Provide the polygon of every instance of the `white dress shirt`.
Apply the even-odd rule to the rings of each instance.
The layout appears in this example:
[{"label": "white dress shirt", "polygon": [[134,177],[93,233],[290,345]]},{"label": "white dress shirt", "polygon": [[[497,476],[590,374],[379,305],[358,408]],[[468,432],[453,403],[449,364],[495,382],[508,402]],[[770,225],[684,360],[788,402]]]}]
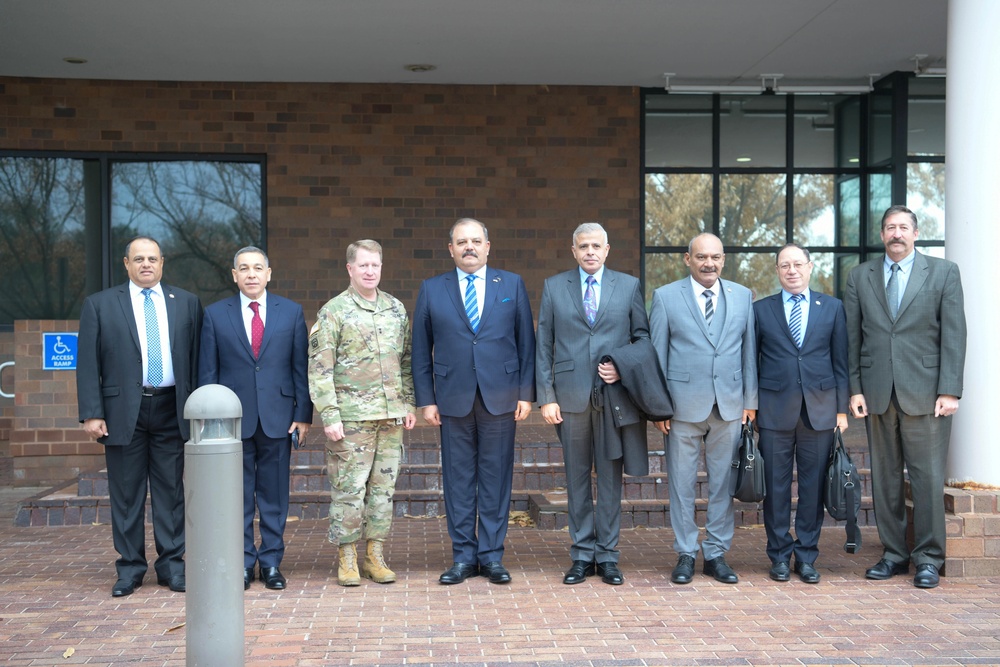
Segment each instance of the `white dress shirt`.
[{"label": "white dress shirt", "polygon": [[[168,321],[162,286],[158,283],[151,288],[150,296],[155,306],[160,334],[160,341],[161,357],[163,365],[163,379],[159,386],[164,387],[175,386],[175,381],[170,346]],[[145,298],[142,292],[143,288],[130,281],[129,287],[134,316],[136,321],[138,338],[140,345],[143,369],[143,386],[151,386],[148,377],[146,321],[144,304]]]}]

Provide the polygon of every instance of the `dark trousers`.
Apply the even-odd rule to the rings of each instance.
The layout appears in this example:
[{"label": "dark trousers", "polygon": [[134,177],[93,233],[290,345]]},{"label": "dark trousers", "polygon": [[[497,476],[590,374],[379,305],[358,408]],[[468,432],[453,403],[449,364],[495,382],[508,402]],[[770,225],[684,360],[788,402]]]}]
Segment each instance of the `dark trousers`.
[{"label": "dark trousers", "polygon": [[[571,560],[596,561],[602,563],[618,563],[620,554],[618,547],[620,530],[623,475],[623,459],[610,460],[595,454],[594,438],[598,423],[598,412],[590,407],[585,413],[562,413],[563,422],[555,427],[562,444],[567,483],[569,530],[572,541]],[[592,471],[596,471],[597,483],[596,509],[592,489]]]},{"label": "dark trousers", "polygon": [[[894,391],[887,411],[882,414],[872,414],[867,419],[875,516],[885,558],[897,563],[931,564],[941,569],[945,558],[946,529],[944,509],[944,475],[950,440],[952,417],[936,417],[932,414],[912,416],[901,411]],[[906,541],[907,523],[904,466],[910,482],[913,510],[914,545],[911,552]]]},{"label": "dark trousers", "polygon": [[147,571],[145,551],[145,502],[148,488],[151,504],[154,539],[158,556],[154,566],[158,578],[163,579],[184,573],[184,535],[185,521],[183,479],[184,446],[176,416],[176,400],[173,392],[162,395],[142,398],[137,424],[131,442],[125,447],[107,446],[105,450],[112,515],[112,529],[114,546],[119,555],[115,565],[120,579],[141,580]]},{"label": "dark trousers", "polygon": [[[244,566],[251,569],[257,563],[263,568],[280,566],[284,551],[283,535],[287,520],[289,500],[291,437],[271,438],[266,436],[259,423],[253,436],[243,439],[243,497],[244,519]],[[254,531],[254,521],[255,509],[259,516],[260,547],[255,546]]]},{"label": "dark trousers", "polygon": [[[833,430],[814,431],[801,416],[795,429],[790,431],[760,429],[759,445],[764,465],[767,494],[763,502],[764,520],[767,537],[767,554],[772,562],[789,561],[794,553],[795,562],[813,564],[818,557],[818,543],[825,513],[823,502],[823,482],[834,435]],[[797,470],[798,490],[794,541],[791,535],[791,500],[793,467]]]},{"label": "dark trousers", "polygon": [[487,410],[477,389],[472,411],[464,417],[441,417],[442,461],[443,483],[448,530],[452,541],[454,562],[468,564],[483,564],[502,560],[509,516],[514,458],[515,423],[512,412],[494,416]]}]

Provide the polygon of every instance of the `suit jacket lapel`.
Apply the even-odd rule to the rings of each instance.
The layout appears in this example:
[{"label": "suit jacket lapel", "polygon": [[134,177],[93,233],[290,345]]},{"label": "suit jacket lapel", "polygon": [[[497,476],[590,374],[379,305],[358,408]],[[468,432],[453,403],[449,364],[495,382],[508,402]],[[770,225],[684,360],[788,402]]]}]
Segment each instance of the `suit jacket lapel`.
[{"label": "suit jacket lapel", "polygon": [[872,263],[870,267],[869,278],[870,285],[876,299],[883,309],[887,317],[891,320],[891,315],[889,309],[886,293],[884,274],[884,255],[883,259]]},{"label": "suit jacket lapel", "polygon": [[[268,292],[267,299],[267,321],[264,327],[264,332],[259,356],[262,357],[274,332],[279,324],[283,314],[280,309],[279,300]],[[247,343],[247,337],[244,332],[242,338]]]},{"label": "suit jacket lapel", "polygon": [[[459,317],[471,331],[472,328],[465,310],[463,297],[460,294],[459,287],[457,282],[458,278],[457,271],[454,270],[444,275],[445,288],[448,295],[457,311]],[[461,285],[463,295],[464,293],[465,285]],[[482,314],[479,321],[482,322]],[[485,301],[485,293],[484,295],[484,303]]]},{"label": "suit jacket lapel", "polygon": [[708,327],[705,321],[704,313],[698,301],[700,293],[696,293],[691,287],[691,283],[689,279],[680,285],[686,296],[685,301],[694,319],[705,337],[714,347],[716,343],[709,334]]},{"label": "suit jacket lapel", "polygon": [[579,270],[567,272],[567,280],[566,285],[568,298],[570,303],[574,304],[576,311],[583,322],[587,323],[586,313],[583,307],[581,286],[579,280]]},{"label": "suit jacket lapel", "polygon": [[925,257],[920,253],[914,250],[915,255],[911,270],[911,274],[908,279],[906,288],[901,300],[897,313],[897,320],[901,317],[906,308],[908,307],[922,287],[927,278],[929,268]]},{"label": "suit jacket lapel", "polygon": [[176,310],[176,300],[170,287],[161,283],[163,291],[168,323],[168,329],[169,345],[172,353],[174,349],[175,331],[178,318]]},{"label": "suit jacket lapel", "polygon": [[[236,295],[227,301],[227,310],[230,322],[236,339],[241,342],[243,348],[249,357],[253,358],[252,348],[246,332],[246,326],[243,319],[240,296]],[[268,328],[265,325],[265,341],[267,334]]]},{"label": "suit jacket lapel", "polygon": [[131,294],[128,281],[123,286],[119,288],[118,300],[124,316],[126,320],[129,324],[128,328],[132,337],[136,350],[141,350],[138,328],[131,300]]},{"label": "suit jacket lapel", "polygon": [[[499,294],[502,280],[497,270],[486,268],[485,281],[486,279],[482,308],[480,315],[480,330],[492,311],[494,305]],[[463,305],[463,315],[464,313],[464,303]]]},{"label": "suit jacket lapel", "polygon": [[[614,272],[605,268],[602,283],[600,287],[601,292],[600,301],[595,321],[595,327],[602,319],[604,314],[607,309],[607,305],[611,304],[617,284],[617,277]],[[578,300],[581,312],[583,308],[582,295]]]},{"label": "suit jacket lapel", "polygon": [[785,314],[783,299],[783,294],[780,292],[770,297],[770,307],[776,322],[778,322],[780,327],[785,334],[787,339],[794,349],[796,347],[795,342],[791,334]]}]

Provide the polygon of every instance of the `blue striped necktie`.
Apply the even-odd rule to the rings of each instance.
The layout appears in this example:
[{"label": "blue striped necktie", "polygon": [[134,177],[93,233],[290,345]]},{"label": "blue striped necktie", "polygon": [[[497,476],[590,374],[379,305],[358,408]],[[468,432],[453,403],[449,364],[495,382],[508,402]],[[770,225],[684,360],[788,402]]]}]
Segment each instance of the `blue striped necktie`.
[{"label": "blue striped necktie", "polygon": [[596,280],[593,275],[588,275],[586,281],[587,286],[584,296],[583,303],[586,316],[588,322],[592,327],[596,321],[597,309],[596,293],[594,287]]},{"label": "blue striped necktie", "polygon": [[793,303],[789,317],[789,328],[793,339],[797,347],[801,348],[802,344],[802,316],[801,303],[804,299],[802,293],[790,296]]},{"label": "blue striped necktie", "polygon": [[473,331],[477,331],[479,323],[479,311],[477,301],[475,285],[474,286],[475,275],[467,275],[467,286],[465,292],[464,304],[466,313]]},{"label": "blue striped necktie", "polygon": [[163,368],[160,333],[155,305],[151,298],[151,288],[145,288],[141,290],[144,297],[144,309],[147,343],[147,378],[149,386],[157,387],[163,382]]}]

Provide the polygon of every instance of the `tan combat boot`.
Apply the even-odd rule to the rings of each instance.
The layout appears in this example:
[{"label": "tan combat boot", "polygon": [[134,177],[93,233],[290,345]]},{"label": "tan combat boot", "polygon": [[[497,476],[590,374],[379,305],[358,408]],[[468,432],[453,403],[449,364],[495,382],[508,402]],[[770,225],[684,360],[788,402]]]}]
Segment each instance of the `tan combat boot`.
[{"label": "tan combat boot", "polygon": [[383,553],[383,542],[379,540],[368,540],[367,545],[367,552],[361,567],[361,574],[366,577],[377,583],[391,583],[395,581],[396,577],[394,572],[390,570],[384,560]]},{"label": "tan combat boot", "polygon": [[349,544],[340,545],[339,550],[338,583],[343,586],[356,586],[360,585],[360,575],[358,569],[356,546],[354,542]]}]

